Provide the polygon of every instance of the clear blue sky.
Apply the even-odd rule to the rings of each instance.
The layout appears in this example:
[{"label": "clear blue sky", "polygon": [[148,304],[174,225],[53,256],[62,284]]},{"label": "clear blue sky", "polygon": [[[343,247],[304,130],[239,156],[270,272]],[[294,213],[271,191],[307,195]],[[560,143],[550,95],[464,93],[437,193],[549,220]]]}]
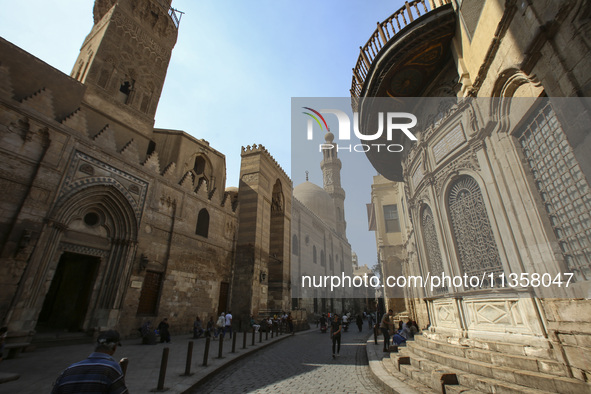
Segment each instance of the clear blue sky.
[{"label": "clear blue sky", "polygon": [[[172,6],[184,12],[156,117],[156,127],[182,130],[198,138],[203,138],[226,156],[228,186],[238,186],[241,147],[255,143],[264,145],[289,175],[291,168],[291,97],[348,97],[354,67],[360,50],[376,28],[376,22],[384,20],[404,3],[398,0],[173,0]],[[0,35],[65,73],[70,73],[82,43],[92,26],[93,0],[24,0],[19,2],[0,0]],[[362,264],[373,265],[376,261],[374,233],[367,232],[366,224],[346,207],[349,222],[348,237]],[[319,164],[311,171],[311,181],[322,185]],[[295,185],[304,181],[304,174],[291,174]],[[361,191],[369,203],[370,191],[364,184]]]}]

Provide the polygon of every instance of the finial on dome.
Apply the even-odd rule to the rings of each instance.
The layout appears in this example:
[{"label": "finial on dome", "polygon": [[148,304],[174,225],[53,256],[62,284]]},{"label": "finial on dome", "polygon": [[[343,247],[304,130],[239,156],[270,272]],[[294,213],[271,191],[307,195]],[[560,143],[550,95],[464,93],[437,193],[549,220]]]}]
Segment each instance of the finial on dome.
[{"label": "finial on dome", "polygon": [[324,138],[327,143],[332,143],[334,139],[334,134],[330,132],[330,129],[326,134]]},{"label": "finial on dome", "polygon": [[307,171],[305,171],[306,175],[306,181],[310,180],[308,178],[308,176],[309,172]]}]

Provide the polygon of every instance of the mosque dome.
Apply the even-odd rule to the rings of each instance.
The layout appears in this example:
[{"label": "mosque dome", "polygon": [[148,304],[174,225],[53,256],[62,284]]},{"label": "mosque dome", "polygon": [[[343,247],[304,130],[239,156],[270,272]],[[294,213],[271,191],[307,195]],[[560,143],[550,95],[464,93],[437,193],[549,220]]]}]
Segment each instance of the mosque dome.
[{"label": "mosque dome", "polygon": [[293,196],[323,221],[329,227],[336,230],[336,221],[335,206],[332,198],[324,189],[308,181],[307,181],[295,187],[293,191]]}]

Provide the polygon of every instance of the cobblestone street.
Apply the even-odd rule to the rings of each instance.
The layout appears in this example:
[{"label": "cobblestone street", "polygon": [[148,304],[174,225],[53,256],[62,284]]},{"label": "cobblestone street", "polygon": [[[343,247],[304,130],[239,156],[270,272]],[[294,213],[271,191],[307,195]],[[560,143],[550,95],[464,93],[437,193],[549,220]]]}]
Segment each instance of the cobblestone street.
[{"label": "cobblestone street", "polygon": [[365,341],[369,333],[365,324],[363,332],[359,333],[356,326],[351,326],[349,331],[343,333],[340,357],[333,359],[329,333],[321,333],[316,329],[284,340],[231,365],[202,385],[193,388],[192,393],[268,393],[335,392],[358,393],[380,393],[379,389],[374,382],[369,370],[365,346]]}]

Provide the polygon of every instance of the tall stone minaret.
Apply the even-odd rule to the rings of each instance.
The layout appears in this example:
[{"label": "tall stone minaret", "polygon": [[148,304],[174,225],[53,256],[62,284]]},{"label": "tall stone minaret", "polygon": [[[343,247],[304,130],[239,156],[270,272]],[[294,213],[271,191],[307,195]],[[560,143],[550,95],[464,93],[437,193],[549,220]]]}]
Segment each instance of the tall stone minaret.
[{"label": "tall stone minaret", "polygon": [[94,19],[94,26],[82,45],[80,53],[70,75],[87,86],[84,99],[90,106],[148,136],[152,131],[157,106],[164,82],[173,47],[176,42],[180,15],[170,7],[172,0],[96,0],[93,11]]},{"label": "tall stone minaret", "polygon": [[341,186],[340,172],[342,165],[340,159],[338,158],[336,144],[333,143],[334,135],[329,131],[325,136],[326,144],[330,144],[333,145],[333,149],[323,149],[323,159],[321,163],[321,169],[323,173],[323,184],[324,188],[332,198],[335,205],[337,233],[345,239],[347,239],[346,234],[346,225],[344,205],[345,196],[345,192]]}]

